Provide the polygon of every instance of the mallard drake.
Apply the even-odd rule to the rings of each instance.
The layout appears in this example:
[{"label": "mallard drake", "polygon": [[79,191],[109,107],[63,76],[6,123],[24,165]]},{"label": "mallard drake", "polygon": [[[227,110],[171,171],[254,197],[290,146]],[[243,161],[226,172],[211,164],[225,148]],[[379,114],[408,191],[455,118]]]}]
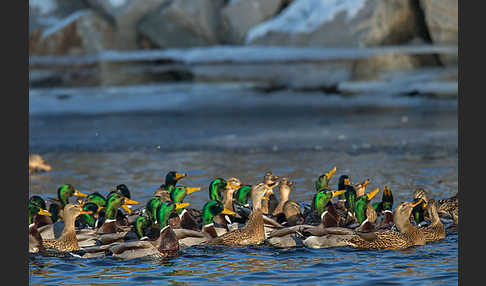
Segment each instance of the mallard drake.
[{"label": "mallard drake", "polygon": [[44,161],[42,157],[40,155],[36,154],[30,154],[29,157],[29,175],[32,174],[39,172],[46,172],[51,171],[52,167]]},{"label": "mallard drake", "polygon": [[119,225],[117,225],[117,217],[118,211],[121,205],[130,204],[138,204],[138,202],[130,199],[122,195],[121,193],[115,192],[110,195],[107,199],[107,203],[104,212],[105,219],[103,223],[97,231],[98,234],[115,233],[119,229]]},{"label": "mallard drake", "polygon": [[251,190],[252,186],[250,185],[242,185],[240,188],[233,193],[233,196],[235,204],[245,207],[250,207],[249,203],[247,202],[250,200],[251,196]]},{"label": "mallard drake", "polygon": [[315,182],[315,188],[316,192],[318,192],[323,189],[329,189],[329,182],[334,174],[336,173],[337,169],[336,167],[333,167],[330,171],[319,176]]},{"label": "mallard drake", "polygon": [[459,205],[457,193],[452,197],[448,198],[439,200],[438,203],[438,212],[440,216],[448,214],[449,215],[453,218],[455,226],[456,225],[458,225],[458,218],[459,214],[458,213]]},{"label": "mallard drake", "polygon": [[416,198],[412,201],[416,202],[420,202],[412,211],[411,215],[412,217],[412,221],[414,221],[418,227],[421,227],[427,224],[427,222],[425,216],[425,212],[427,205],[426,201],[424,199],[420,198]]},{"label": "mallard drake", "polygon": [[434,199],[430,199],[427,204],[426,210],[431,221],[427,227],[418,228],[424,235],[426,241],[429,242],[440,240],[445,238],[446,234],[445,229],[439,217],[437,209],[437,204]]},{"label": "mallard drake", "polygon": [[170,257],[177,256],[179,251],[179,243],[176,235],[172,227],[168,224],[170,216],[175,213],[179,209],[183,208],[190,203],[174,203],[170,201],[162,202],[157,208],[157,222],[161,228],[159,236],[156,240],[147,240],[147,239],[136,241],[130,241],[122,243],[116,243],[108,249],[112,254],[112,256],[125,259],[131,259],[148,256],[161,258],[162,257]]},{"label": "mallard drake", "polygon": [[87,202],[89,203],[84,203],[82,206],[83,210],[91,212],[91,213],[80,214],[77,218],[76,223],[80,225],[81,227],[86,226],[90,226],[88,227],[92,228],[100,227],[96,225],[97,223],[97,219],[98,213],[103,207],[99,206],[96,204],[92,202]]},{"label": "mallard drake", "polygon": [[262,199],[267,198],[266,196],[272,193],[272,189],[267,187],[263,182],[252,187],[251,195],[252,205],[252,211],[247,222],[243,228],[237,229],[226,233],[216,238],[214,238],[207,242],[208,245],[225,245],[240,246],[260,244],[265,240],[265,231],[264,226],[263,213],[261,209],[262,205],[261,203]]},{"label": "mallard drake", "polygon": [[84,211],[80,205],[68,203],[64,208],[63,212],[64,214],[64,228],[60,237],[56,239],[46,239],[42,241],[42,243],[45,249],[54,249],[58,251],[64,252],[75,251],[80,249],[76,235],[75,228],[75,221],[77,216],[81,214],[92,213],[88,211]]},{"label": "mallard drake", "polygon": [[340,218],[332,202],[332,198],[336,197],[346,192],[344,190],[340,190],[336,191],[327,189],[323,189],[314,195],[312,207],[313,211],[312,213],[319,218],[319,222],[322,227],[333,227],[339,225]]},{"label": "mallard drake", "polygon": [[372,205],[378,216],[383,216],[378,226],[380,228],[388,228],[392,227],[393,223],[393,195],[389,186],[385,186],[383,191],[382,200],[379,202],[377,202]]},{"label": "mallard drake", "polygon": [[87,195],[81,192],[76,189],[70,184],[62,184],[57,190],[57,199],[50,198],[51,203],[49,207],[49,211],[52,215],[50,216],[54,224],[57,221],[59,216],[63,216],[62,213],[64,208],[69,202],[69,198],[73,196],[80,197],[87,197]]},{"label": "mallard drake", "polygon": [[[177,227],[179,226],[186,229],[198,230],[198,222],[189,211],[185,208],[177,209],[177,216],[173,216],[170,220],[171,220],[170,225],[173,227]],[[183,201],[187,195],[200,190],[201,188],[197,187],[175,186],[170,192],[170,197],[172,202],[177,203],[183,203]]]},{"label": "mallard drake", "polygon": [[38,252],[43,249],[42,238],[40,234],[37,229],[41,221],[41,217],[50,216],[51,214],[34,203],[29,203],[28,208],[28,212],[29,234],[29,253],[34,253]]},{"label": "mallard drake", "polygon": [[[45,201],[42,197],[35,195],[34,195],[30,197],[29,202],[30,203],[35,205],[40,209],[47,210],[47,205]],[[49,215],[39,215],[38,222],[38,227],[43,227],[41,226],[53,224],[53,221],[51,217],[52,216],[53,216],[49,211]]]},{"label": "mallard drake", "polygon": [[154,196],[158,196],[162,198],[164,202],[165,201],[169,201],[170,200],[170,196],[169,191],[170,193],[171,188],[175,187],[178,181],[183,178],[187,176],[187,174],[185,173],[179,173],[175,171],[171,171],[166,174],[165,181],[165,183],[159,186],[159,188],[154,192]]},{"label": "mallard drake", "polygon": [[373,208],[370,204],[371,199],[379,192],[379,187],[373,191],[365,194],[357,198],[355,205],[355,214],[359,224],[358,230],[362,232],[369,232],[375,230],[374,224],[377,218],[377,214]]},{"label": "mallard drake", "polygon": [[395,209],[393,213],[394,221],[399,231],[386,230],[375,232],[363,233],[341,228],[335,231],[341,234],[333,234],[333,230],[329,230],[323,229],[320,236],[313,235],[303,241],[305,246],[311,248],[323,248],[341,246],[350,246],[354,248],[365,249],[404,249],[416,245],[422,245],[426,244],[424,234],[414,226],[411,225],[409,218],[412,210],[419,202],[415,203],[409,202],[401,202]]},{"label": "mallard drake", "polygon": [[[346,190],[347,186],[351,186],[352,184],[348,175],[341,175],[338,180],[338,190]],[[340,194],[338,197],[338,201],[336,207],[339,209],[343,209],[345,208],[345,204],[346,198],[345,194]]]}]

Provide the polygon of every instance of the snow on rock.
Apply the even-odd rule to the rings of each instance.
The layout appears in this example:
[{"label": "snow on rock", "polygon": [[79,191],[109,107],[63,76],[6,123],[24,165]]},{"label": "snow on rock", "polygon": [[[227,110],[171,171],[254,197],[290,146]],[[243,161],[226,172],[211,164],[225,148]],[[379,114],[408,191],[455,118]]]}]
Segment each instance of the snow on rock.
[{"label": "snow on rock", "polygon": [[410,1],[406,0],[295,0],[276,17],[253,27],[248,33],[245,40],[246,44],[259,45],[286,45],[332,47],[350,47],[371,46],[387,44],[397,44],[405,42],[415,35],[415,12]]}]

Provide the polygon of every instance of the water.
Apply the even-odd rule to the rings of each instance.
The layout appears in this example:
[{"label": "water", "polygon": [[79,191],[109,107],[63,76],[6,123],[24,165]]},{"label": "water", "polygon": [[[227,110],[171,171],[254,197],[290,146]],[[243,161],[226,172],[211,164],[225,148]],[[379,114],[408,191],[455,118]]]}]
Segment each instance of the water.
[{"label": "water", "polygon": [[[457,105],[455,100],[438,100],[429,98],[368,96],[348,97],[318,93],[304,93],[285,91],[266,94],[246,86],[200,85],[178,85],[176,90],[185,96],[181,102],[174,98],[174,88],[167,87],[141,86],[118,90],[119,102],[108,90],[100,89],[94,94],[82,89],[69,90],[70,96],[81,99],[71,104],[68,99],[56,99],[69,108],[63,109],[54,108],[55,103],[34,106],[39,98],[53,96],[64,91],[45,89],[31,90],[29,151],[41,154],[53,167],[53,171],[30,177],[29,193],[53,198],[60,183],[71,183],[81,191],[106,193],[118,184],[124,183],[131,189],[133,199],[145,202],[162,182],[168,170],[176,170],[189,173],[180,183],[189,186],[200,186],[201,191],[189,195],[185,200],[199,210],[208,199],[208,184],[214,178],[236,176],[244,183],[256,183],[268,169],[278,176],[288,176],[297,182],[290,198],[307,203],[312,199],[314,178],[336,165],[338,170],[331,182],[336,187],[338,177],[345,172],[355,182],[371,178],[370,190],[387,185],[391,186],[396,202],[410,199],[416,185],[424,185],[434,198],[448,197],[458,192],[457,133]],[[64,284],[230,284],[258,285],[303,284],[309,285],[339,283],[362,285],[373,284],[427,284],[454,285],[458,283],[458,237],[456,232],[448,232],[445,240],[401,251],[367,251],[345,248],[323,249],[295,249],[281,250],[263,246],[234,249],[221,247],[211,248],[194,247],[183,249],[181,256],[168,260],[139,259],[124,261],[111,258],[95,259],[68,259],[34,256],[29,259],[30,283],[41,285]],[[140,99],[160,97],[159,104],[147,110],[140,106]],[[117,102],[104,101],[108,97]]]}]

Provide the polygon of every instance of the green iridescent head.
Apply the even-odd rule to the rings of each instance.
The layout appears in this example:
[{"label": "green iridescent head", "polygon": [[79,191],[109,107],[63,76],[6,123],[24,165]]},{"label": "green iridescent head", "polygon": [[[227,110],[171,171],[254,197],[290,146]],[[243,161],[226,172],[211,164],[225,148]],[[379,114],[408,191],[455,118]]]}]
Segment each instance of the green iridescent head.
[{"label": "green iridescent head", "polygon": [[29,199],[29,203],[35,204],[36,205],[40,208],[46,210],[47,208],[46,202],[45,201],[42,197],[35,195]]},{"label": "green iridescent head", "polygon": [[417,225],[418,224],[422,222],[426,220],[425,219],[424,216],[427,205],[427,203],[421,198],[415,198],[413,201],[414,204],[418,204],[417,205],[413,207],[412,212],[413,217]]},{"label": "green iridescent head", "polygon": [[167,173],[165,180],[165,187],[174,186],[176,185],[179,180],[187,176],[187,174],[185,173],[179,173],[175,171],[171,171]]},{"label": "green iridescent head", "polygon": [[326,208],[326,205],[330,202],[332,198],[338,196],[346,191],[342,190],[338,191],[336,191],[324,189],[320,191],[315,195],[313,200],[314,208],[317,212],[320,217],[324,212]]},{"label": "green iridescent head", "polygon": [[242,206],[248,205],[248,202],[251,196],[251,190],[252,186],[250,185],[242,185],[238,190],[233,193],[233,198],[235,199],[236,203]]},{"label": "green iridescent head", "polygon": [[69,203],[69,198],[73,196],[82,197],[87,197],[87,195],[83,193],[80,192],[76,189],[70,184],[65,184],[61,186],[60,186],[57,191],[59,201],[62,203],[62,207],[63,207]]},{"label": "green iridescent head", "polygon": [[221,214],[228,214],[233,215],[236,213],[232,211],[227,209],[223,206],[222,202],[211,200],[206,203],[203,207],[202,214],[203,218],[202,223],[203,226],[213,223],[213,218],[218,215]]},{"label": "green iridescent head", "polygon": [[156,220],[157,214],[157,210],[159,205],[162,204],[163,200],[159,197],[152,197],[146,204],[145,210],[147,217],[151,222],[155,222]]},{"label": "green iridescent head", "polygon": [[62,218],[60,214],[61,209],[59,205],[54,203],[53,203],[49,205],[49,211],[51,214],[51,219],[53,223],[57,222],[59,219],[63,219]]},{"label": "green iridescent head", "polygon": [[209,196],[210,200],[214,200],[217,201],[222,202],[222,193],[227,187],[227,181],[221,178],[217,178],[211,182],[209,186]]},{"label": "green iridescent head", "polygon": [[104,196],[97,192],[95,192],[90,194],[89,194],[86,199],[86,202],[94,203],[99,206],[104,207],[106,206],[107,201]]},{"label": "green iridescent head", "polygon": [[318,193],[321,190],[330,188],[329,187],[329,182],[336,171],[337,170],[335,166],[334,168],[329,171],[330,172],[325,173],[318,177],[315,183],[315,188]]},{"label": "green iridescent head", "polygon": [[44,209],[40,208],[37,204],[33,203],[29,203],[28,206],[28,221],[29,225],[34,223],[34,219],[36,215],[45,215],[50,216],[51,214],[47,211]]},{"label": "green iridescent head", "polygon": [[360,224],[367,219],[366,211],[369,203],[372,199],[379,192],[379,188],[378,188],[373,191],[369,193],[364,194],[364,195],[357,198],[355,204],[355,212],[354,212],[357,219]]},{"label": "green iridescent head", "polygon": [[120,193],[116,192],[115,192],[111,194],[110,194],[107,201],[105,216],[106,216],[106,219],[116,219],[117,212],[120,207],[127,205],[138,204],[138,202],[132,200],[128,198],[127,198]]},{"label": "green iridescent head", "polygon": [[168,225],[168,221],[169,219],[171,214],[174,213],[179,209],[181,209],[189,205],[189,203],[181,203],[167,202],[163,202],[158,206],[157,211],[157,218],[156,222],[157,222],[161,229]]},{"label": "green iridescent head", "polygon": [[199,187],[189,188],[191,187],[181,186],[177,186],[171,189],[170,192],[170,197],[173,202],[177,203],[181,203],[187,195],[200,190],[200,188]]},{"label": "green iridescent head", "polygon": [[82,207],[82,209],[86,211],[90,211],[91,213],[80,214],[77,219],[82,222],[90,226],[90,227],[94,227],[96,222],[95,214],[97,214],[102,207],[97,205],[98,204],[91,202],[87,202],[89,203],[85,203]]}]

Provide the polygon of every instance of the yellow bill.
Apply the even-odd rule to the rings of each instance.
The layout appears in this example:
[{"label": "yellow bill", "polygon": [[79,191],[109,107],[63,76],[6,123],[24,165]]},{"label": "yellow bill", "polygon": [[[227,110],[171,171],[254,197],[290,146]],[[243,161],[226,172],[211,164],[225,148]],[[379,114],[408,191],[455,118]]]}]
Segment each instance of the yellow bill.
[{"label": "yellow bill", "polygon": [[327,173],[325,174],[328,179],[328,180],[332,178],[332,176],[336,173],[337,169],[336,167],[332,167],[334,168],[332,169]]},{"label": "yellow bill", "polygon": [[391,190],[389,186],[385,186],[384,189],[384,194],[388,196],[392,195],[391,194]]},{"label": "yellow bill", "polygon": [[336,191],[331,191],[332,195],[332,197],[334,197],[345,193],[347,191],[345,190],[340,190]]},{"label": "yellow bill", "polygon": [[351,183],[349,179],[350,178],[346,178],[345,180],[344,178],[344,184],[347,185],[351,185]]},{"label": "yellow bill", "polygon": [[222,214],[226,214],[233,215],[237,214],[235,212],[230,210],[226,208],[224,208],[222,212],[220,213]]},{"label": "yellow bill", "polygon": [[176,173],[175,177],[176,179],[177,180],[178,180],[187,176],[187,174],[185,173]]},{"label": "yellow bill", "polygon": [[81,191],[79,191],[75,189],[74,192],[74,196],[82,197],[86,197],[89,195],[79,192]]},{"label": "yellow bill", "polygon": [[375,196],[378,194],[380,189],[378,188],[377,188],[371,192],[366,194],[366,195],[368,198],[368,200],[370,200]]},{"label": "yellow bill", "polygon": [[129,208],[131,207],[125,204],[121,205],[121,207],[129,214],[131,214],[132,210]]},{"label": "yellow bill", "polygon": [[186,190],[187,190],[187,194],[191,194],[191,193],[199,191],[201,188],[199,187],[187,187]]},{"label": "yellow bill", "polygon": [[91,211],[81,210],[79,214],[91,214],[94,212]]},{"label": "yellow bill", "polygon": [[190,205],[190,203],[175,203],[176,207],[176,209],[180,209]]},{"label": "yellow bill", "polygon": [[412,208],[413,208],[423,202],[423,199],[419,199],[418,201],[414,203],[415,202],[410,202],[411,209]]},{"label": "yellow bill", "polygon": [[49,216],[53,215],[48,211],[43,209],[40,209],[37,214],[40,215],[44,215]]},{"label": "yellow bill", "polygon": [[124,204],[132,205],[139,204],[139,202],[135,201],[125,197],[124,200]]},{"label": "yellow bill", "polygon": [[104,207],[102,206],[98,206],[97,213],[101,211]]}]

